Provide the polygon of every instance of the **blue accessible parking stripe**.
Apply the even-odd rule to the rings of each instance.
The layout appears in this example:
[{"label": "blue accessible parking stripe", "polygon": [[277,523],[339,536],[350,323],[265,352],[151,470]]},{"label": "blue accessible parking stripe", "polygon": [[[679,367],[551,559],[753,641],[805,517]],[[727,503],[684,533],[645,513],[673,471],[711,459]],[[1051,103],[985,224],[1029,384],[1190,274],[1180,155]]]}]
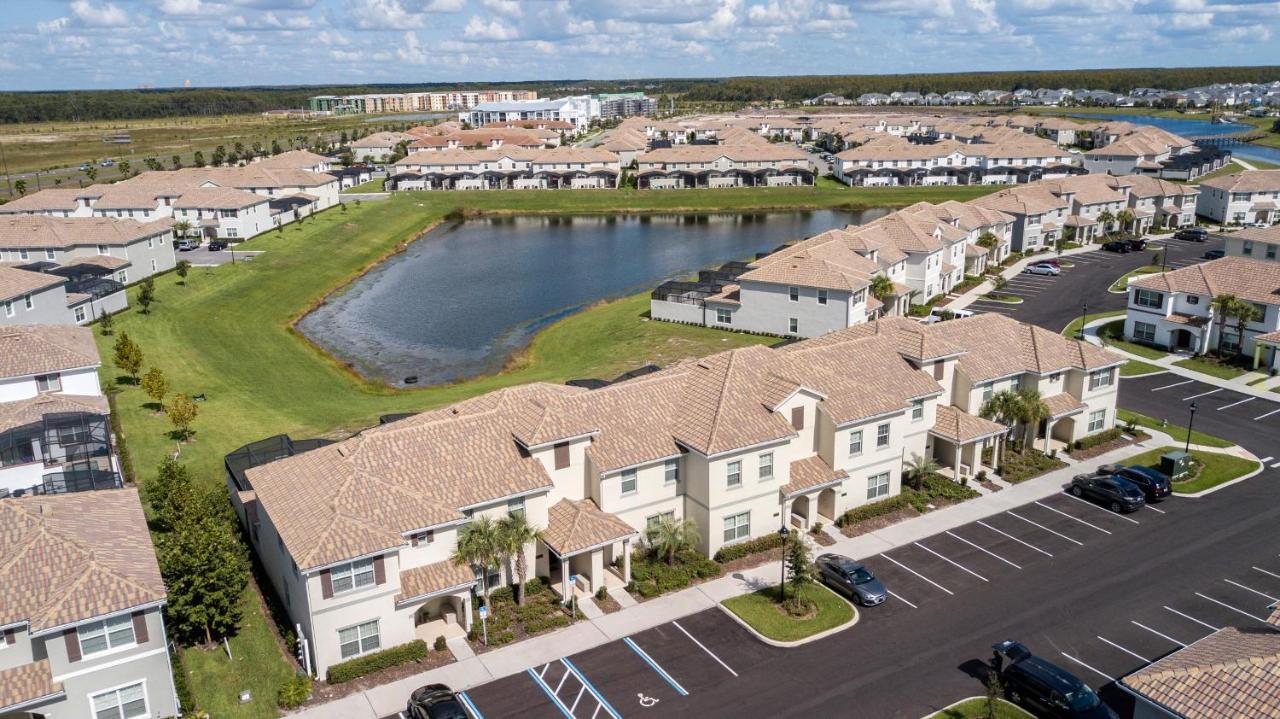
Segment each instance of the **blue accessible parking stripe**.
[{"label": "blue accessible parking stripe", "polygon": [[459,692],[457,695],[471,715],[476,719],[485,719],[483,714],[478,709],[466,692]]},{"label": "blue accessible parking stripe", "polygon": [[683,696],[688,696],[689,692],[682,687],[678,682],[659,665],[631,639],[626,637],[622,640],[672,687]]},{"label": "blue accessible parking stripe", "polygon": [[527,671],[529,675],[567,719],[575,719],[573,715],[537,672],[530,668]]},{"label": "blue accessible parking stripe", "polygon": [[592,695],[610,714],[615,719],[622,719],[621,715],[608,701],[573,663],[566,657],[560,660],[586,688]]}]

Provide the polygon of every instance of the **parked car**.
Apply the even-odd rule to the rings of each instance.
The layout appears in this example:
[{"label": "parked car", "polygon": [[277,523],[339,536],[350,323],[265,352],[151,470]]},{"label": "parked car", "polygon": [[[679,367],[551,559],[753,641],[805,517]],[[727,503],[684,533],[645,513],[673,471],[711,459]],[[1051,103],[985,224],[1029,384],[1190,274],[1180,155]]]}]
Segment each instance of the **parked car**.
[{"label": "parked car", "polygon": [[1254,221],[1256,222],[1249,223],[1246,227],[1253,228],[1267,228],[1271,226],[1270,222],[1260,221]]},{"label": "parked car", "polygon": [[1221,258],[1225,256],[1225,249],[1214,249],[1206,251],[1203,255],[1204,259],[1212,260]]},{"label": "parked car", "polygon": [[883,603],[887,597],[887,591],[883,584],[862,564],[848,557],[837,554],[822,554],[815,561],[822,582],[836,591],[847,596],[853,601],[862,606],[873,606]]},{"label": "parked car", "polygon": [[79,170],[83,172],[89,170],[93,166],[89,163],[84,163],[79,166]]},{"label": "parked car", "polygon": [[201,243],[199,239],[187,238],[178,240],[175,248],[179,251],[188,251],[198,249]]},{"label": "parked car", "polygon": [[415,690],[411,695],[406,708],[405,715],[408,719],[472,719],[456,695],[446,684],[430,684]]},{"label": "parked car", "polygon": [[106,159],[99,163],[100,167],[106,168],[111,167],[115,165],[115,160]]},{"label": "parked car", "polygon": [[951,309],[944,307],[933,307],[924,321],[927,324],[954,319],[965,318],[974,316],[976,312],[971,310],[963,309]]},{"label": "parked car", "polygon": [[1008,661],[1000,675],[1006,696],[1011,702],[1029,710],[1039,717],[1050,717],[1054,719],[1117,719],[1117,715],[1101,701],[1095,692],[1079,678],[1045,659],[1035,656],[1021,643],[1011,640],[1006,640],[992,646],[997,658]]},{"label": "parked car", "polygon": [[1030,274],[1056,276],[1060,275],[1061,271],[1060,267],[1056,264],[1051,264],[1047,262],[1037,262],[1037,263],[1029,265],[1024,269],[1024,273]]},{"label": "parked car", "polygon": [[1130,250],[1129,242],[1124,240],[1114,240],[1102,244],[1101,249],[1105,251],[1127,254]]},{"label": "parked car", "polygon": [[1147,246],[1147,241],[1142,238],[1132,238],[1127,240],[1130,251],[1139,251],[1144,250]]},{"label": "parked car", "polygon": [[228,241],[224,239],[211,239],[206,246],[209,251],[218,251],[225,250],[228,246]]},{"label": "parked car", "polygon": [[1208,232],[1204,228],[1196,227],[1189,227],[1178,230],[1174,235],[1175,239],[1199,242],[1205,242],[1208,238]]},{"label": "parked car", "polygon": [[1158,501],[1171,495],[1171,480],[1166,474],[1150,467],[1139,465],[1106,464],[1098,468],[1098,475],[1110,475],[1125,479],[1139,487],[1143,492],[1147,502]]},{"label": "parked car", "polygon": [[1075,497],[1086,498],[1101,503],[1115,513],[1128,513],[1140,509],[1145,503],[1145,496],[1143,490],[1128,480],[1118,476],[1093,474],[1091,475],[1078,475],[1072,479],[1070,491]]}]

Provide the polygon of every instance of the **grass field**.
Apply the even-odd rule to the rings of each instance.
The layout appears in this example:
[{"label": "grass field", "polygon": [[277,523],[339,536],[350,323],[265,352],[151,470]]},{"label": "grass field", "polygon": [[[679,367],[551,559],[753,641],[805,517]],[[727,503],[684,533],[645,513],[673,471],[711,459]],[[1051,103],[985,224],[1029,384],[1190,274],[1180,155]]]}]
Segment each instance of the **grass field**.
[{"label": "grass field", "polygon": [[[1164,432],[1177,440],[1185,440],[1187,436],[1186,427],[1175,424],[1162,425],[1161,420],[1128,410],[1117,408],[1117,422],[1123,425],[1132,420],[1137,426],[1158,430]],[[1197,431],[1193,431],[1190,440],[1192,444],[1221,448],[1235,446],[1232,442]]]},{"label": "grass field", "polygon": [[[987,719],[987,699],[979,697],[969,699],[930,715],[927,719]],[[1033,719],[1032,715],[1024,711],[1015,705],[1003,700],[997,700],[996,719]]]},{"label": "grass field", "polygon": [[347,194],[376,193],[381,193],[386,191],[384,186],[385,178],[379,177],[364,183],[346,189],[341,192]]},{"label": "grass field", "polygon": [[1099,313],[1091,313],[1082,318],[1077,318],[1073,320],[1062,330],[1061,334],[1066,337],[1075,337],[1080,331],[1081,326],[1099,319],[1123,316],[1127,313],[1124,309]]},{"label": "grass field", "polygon": [[1164,368],[1159,366],[1137,360],[1130,360],[1120,367],[1120,374],[1122,377],[1137,376],[1164,371]]},{"label": "grass field", "polygon": [[[1183,493],[1196,493],[1241,477],[1260,466],[1256,461],[1221,453],[1196,450],[1190,451],[1194,458],[1204,464],[1199,476],[1191,480],[1173,482],[1173,491]],[[1145,466],[1160,470],[1160,459],[1163,454],[1173,451],[1181,451],[1181,446],[1164,446],[1127,459],[1126,464]]]},{"label": "grass field", "polygon": [[1191,357],[1173,362],[1176,366],[1210,375],[1217,378],[1229,380],[1246,374],[1248,370],[1238,367],[1219,363],[1200,357]]},{"label": "grass field", "polygon": [[1163,269],[1158,265],[1147,265],[1135,269],[1127,273],[1115,281],[1108,290],[1113,293],[1120,293],[1126,291],[1129,281],[1148,274],[1160,273]]},{"label": "grass field", "polygon": [[811,584],[801,589],[801,595],[813,602],[817,611],[809,618],[795,618],[788,615],[778,607],[778,587],[768,587],[749,594],[737,596],[723,601],[723,605],[761,634],[776,641],[790,642],[806,638],[849,622],[856,616],[853,606],[830,590],[818,584]]}]

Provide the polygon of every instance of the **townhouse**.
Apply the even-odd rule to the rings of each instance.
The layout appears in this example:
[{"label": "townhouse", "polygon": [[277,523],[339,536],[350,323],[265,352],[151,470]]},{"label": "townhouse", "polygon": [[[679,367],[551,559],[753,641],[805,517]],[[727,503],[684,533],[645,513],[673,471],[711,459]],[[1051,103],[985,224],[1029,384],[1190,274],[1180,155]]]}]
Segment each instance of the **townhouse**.
[{"label": "townhouse", "polygon": [[67,326],[39,325],[0,327],[0,496],[64,493],[121,486],[121,478],[110,432],[108,402],[100,387],[97,370],[101,363],[90,329]]},{"label": "townhouse", "polygon": [[637,156],[637,186],[641,189],[670,189],[813,185],[815,174],[807,154],[794,146],[732,143],[721,145],[690,145],[653,149]]},{"label": "townhouse", "polygon": [[534,128],[486,128],[470,130],[459,130],[447,133],[430,135],[417,139],[407,146],[408,153],[449,149],[496,149],[502,147],[508,148],[539,149],[548,146],[558,146],[560,135],[557,131]]},{"label": "townhouse", "polygon": [[551,99],[541,99],[517,101],[484,102],[458,114],[458,119],[475,127],[482,127],[490,123],[533,120],[560,120],[572,124],[577,132],[585,129],[591,122],[601,117],[601,101],[595,97],[583,95]]},{"label": "townhouse", "polygon": [[[1240,353],[1252,356],[1254,366],[1274,370],[1280,369],[1280,359],[1275,346],[1280,340],[1280,263],[1242,257],[1224,258],[1134,280],[1129,283],[1124,335],[1130,341],[1198,355],[1208,352],[1221,352],[1228,355]],[[1214,299],[1221,295],[1232,295],[1255,306],[1258,318],[1245,323],[1242,329],[1236,317],[1223,315],[1214,308]]]},{"label": "townhouse", "polygon": [[167,597],[136,489],[117,489],[83,494],[45,495],[0,500],[0,552],[5,558],[0,573],[0,716],[15,719],[67,719],[177,716],[180,710],[174,687],[162,612]]},{"label": "townhouse", "polygon": [[1223,235],[1226,255],[1251,259],[1274,261],[1280,258],[1280,224],[1271,227],[1261,228],[1248,228]]},{"label": "townhouse", "polygon": [[613,153],[601,149],[566,147],[531,150],[505,147],[485,150],[463,150],[459,149],[412,153],[394,164],[395,172],[388,179],[387,188],[397,190],[549,189],[600,189],[617,187],[621,169],[620,159]]},{"label": "townhouse", "polygon": [[1013,225],[1011,234],[1013,251],[1025,253],[1051,247],[1062,237],[1063,227],[1070,213],[1071,204],[1052,192],[1041,182],[1006,189],[970,201],[972,205],[1001,212],[1013,217]]},{"label": "townhouse", "polygon": [[977,142],[967,143],[952,139],[921,142],[885,135],[837,154],[833,173],[840,181],[856,186],[943,185],[970,184],[1009,184],[1029,182],[1044,178],[1062,177],[1080,172],[1069,152],[1058,149],[1054,143],[1032,137],[998,138],[992,143]]},{"label": "townhouse", "polygon": [[1280,221],[1280,170],[1247,170],[1201,181],[1196,208],[1198,214],[1223,224],[1273,224]]},{"label": "townhouse", "polygon": [[[229,473],[234,503],[269,577],[307,646],[312,669],[320,674],[337,662],[412,640],[461,635],[470,628],[472,597],[481,576],[450,560],[460,530],[476,518],[522,513],[543,535],[524,549],[529,566],[565,597],[626,586],[631,556],[645,527],[664,518],[691,520],[699,528],[699,551],[711,554],[723,546],[774,533],[782,525],[806,529],[852,508],[899,493],[904,459],[931,455],[944,460],[953,479],[996,470],[1008,428],[971,414],[998,386],[1039,386],[1056,413],[1046,424],[1044,443],[1063,442],[1112,426],[1116,369],[1124,360],[1105,350],[994,314],[927,326],[898,317],[867,323],[778,349],[755,346],[720,353],[594,390],[539,384],[508,388],[361,432],[346,440]],[[489,583],[510,581],[505,568],[493,568]]]},{"label": "townhouse", "polygon": [[413,135],[402,132],[393,132],[385,131],[371,134],[349,143],[348,147],[353,157],[360,161],[367,162],[379,162],[386,161],[399,150],[399,146],[403,143],[410,143],[418,139]]},{"label": "townhouse", "polygon": [[1091,137],[1095,148],[1085,152],[1082,157],[1084,167],[1091,173],[1120,175],[1135,174],[1150,175],[1168,179],[1191,180],[1223,167],[1230,159],[1230,153],[1215,147],[1199,147],[1188,139],[1153,126],[1112,123],[1092,129]]}]

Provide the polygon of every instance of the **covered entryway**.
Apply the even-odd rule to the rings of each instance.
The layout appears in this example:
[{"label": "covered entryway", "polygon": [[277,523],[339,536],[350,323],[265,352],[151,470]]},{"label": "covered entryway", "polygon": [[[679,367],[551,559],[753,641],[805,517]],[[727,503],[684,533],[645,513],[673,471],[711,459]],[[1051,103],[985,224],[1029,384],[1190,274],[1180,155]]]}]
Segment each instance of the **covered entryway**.
[{"label": "covered entryway", "polygon": [[821,457],[817,455],[792,462],[789,468],[790,481],[782,489],[784,514],[792,526],[803,531],[808,531],[817,521],[832,525],[838,513],[835,489],[850,475],[843,470],[835,470]]},{"label": "covered entryway", "polygon": [[[939,465],[941,474],[955,481],[975,476],[983,470],[993,475],[1001,462],[1004,454],[1008,428],[998,423],[969,414],[952,405],[940,405],[936,409],[935,426],[928,432],[932,438],[932,457]],[[991,448],[990,466],[983,463],[983,449]]]},{"label": "covered entryway", "polygon": [[539,549],[536,569],[538,574],[550,577],[552,587],[565,603],[574,594],[580,599],[588,599],[601,589],[616,589],[624,587],[630,582],[630,556],[639,533],[623,520],[598,508],[594,501],[562,499],[548,510],[548,525],[543,534]]},{"label": "covered entryway", "polygon": [[1049,416],[1042,421],[1037,437],[1043,440],[1042,450],[1047,453],[1054,449],[1066,450],[1074,440],[1082,436],[1085,432],[1080,432],[1078,416],[1086,410],[1087,406],[1073,395],[1065,392],[1044,397],[1044,403],[1049,409]]},{"label": "covered entryway", "polygon": [[471,568],[447,560],[400,571],[401,592],[395,599],[396,611],[412,611],[415,637],[431,644],[440,636],[450,639],[465,636],[471,627],[471,592],[478,582]]}]

